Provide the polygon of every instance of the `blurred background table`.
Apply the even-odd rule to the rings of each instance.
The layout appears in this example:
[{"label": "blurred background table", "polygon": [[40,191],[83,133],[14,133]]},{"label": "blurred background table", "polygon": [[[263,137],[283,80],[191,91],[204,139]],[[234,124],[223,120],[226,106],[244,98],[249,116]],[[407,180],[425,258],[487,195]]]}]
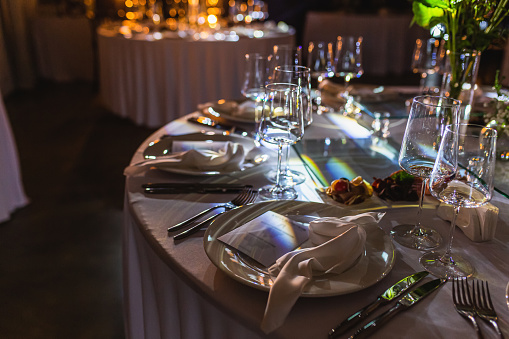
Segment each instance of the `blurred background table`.
[{"label": "blurred background table", "polygon": [[195,36],[184,36],[174,32],[133,33],[129,36],[120,34],[117,28],[102,26],[98,32],[99,77],[101,96],[107,107],[115,113],[132,120],[138,124],[150,127],[159,127],[177,118],[195,110],[198,104],[223,98],[237,98],[241,96],[240,90],[244,74],[244,54],[255,52],[268,54],[275,44],[295,44],[295,36],[292,28],[285,32],[276,28],[268,29],[261,27],[248,31],[240,28],[233,34],[200,36],[197,41]]}]

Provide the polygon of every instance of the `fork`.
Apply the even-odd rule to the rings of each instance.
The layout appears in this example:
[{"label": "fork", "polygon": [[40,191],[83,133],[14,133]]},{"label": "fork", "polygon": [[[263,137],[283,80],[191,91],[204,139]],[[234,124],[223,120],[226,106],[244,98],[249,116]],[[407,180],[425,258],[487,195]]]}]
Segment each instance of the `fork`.
[{"label": "fork", "polygon": [[174,236],[174,240],[179,240],[184,238],[196,232],[202,228],[205,224],[214,219],[220,215],[234,208],[239,207],[246,204],[254,202],[258,196],[258,190],[249,189],[248,193],[239,198],[240,196],[235,199],[231,201],[231,205],[225,206],[225,210],[222,212],[214,215],[197,224],[186,230]]},{"label": "fork", "polygon": [[501,338],[505,338],[504,337],[499,327],[497,322],[498,318],[491,300],[488,283],[489,282],[479,281],[474,281],[473,290],[473,297],[477,315],[481,318],[491,323]]},{"label": "fork", "polygon": [[473,302],[467,279],[468,278],[457,278],[453,278],[452,292],[454,305],[458,313],[467,319],[471,322],[479,338],[483,338],[482,334],[475,318],[476,312],[475,306]]},{"label": "fork", "polygon": [[230,209],[245,203],[244,201],[248,198],[250,193],[252,190],[252,186],[245,186],[239,194],[239,195],[229,202],[222,204],[217,205],[207,209],[199,213],[192,217],[177,224],[168,228],[168,232],[176,231],[183,228],[188,225],[195,220],[214,210],[218,208],[222,208],[222,207]]}]

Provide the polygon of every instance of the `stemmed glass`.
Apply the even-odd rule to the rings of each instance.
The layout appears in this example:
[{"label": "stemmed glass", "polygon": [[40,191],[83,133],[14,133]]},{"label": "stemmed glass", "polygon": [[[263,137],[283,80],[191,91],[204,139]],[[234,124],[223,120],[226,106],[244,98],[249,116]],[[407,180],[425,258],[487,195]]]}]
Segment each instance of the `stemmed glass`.
[{"label": "stemmed glass", "polygon": [[412,175],[423,179],[416,223],[397,225],[391,230],[391,234],[395,241],[406,247],[421,250],[426,250],[434,248],[440,244],[441,236],[434,230],[421,226],[421,216],[424,196],[429,177],[433,168],[440,143],[445,127],[449,124],[456,124],[458,120],[460,101],[449,98],[434,96],[418,96],[413,99],[399,156],[399,165],[403,170]]},{"label": "stemmed glass", "polygon": [[[445,53],[444,42],[434,38],[431,38],[426,40],[418,39],[416,41],[412,58],[411,66],[414,73],[421,73],[420,88],[420,94],[438,94],[440,90],[441,77],[437,77],[440,71],[443,71],[443,67],[445,59]],[[438,83],[438,85],[433,86],[433,82]]]},{"label": "stemmed glass", "polygon": [[453,237],[456,221],[460,208],[475,208],[483,205],[490,201],[493,193],[496,152],[496,140],[497,134],[496,130],[479,125],[461,124],[446,127],[430,179],[430,193],[441,202],[452,205],[454,211],[447,244],[445,251],[429,252],[420,257],[420,264],[428,271],[438,277],[447,277],[470,276],[474,273],[474,269],[470,263],[459,255],[451,253]]},{"label": "stemmed glass", "polygon": [[320,85],[324,78],[334,77],[333,56],[333,43],[328,43],[321,41],[310,41],[308,45],[307,66],[311,72],[311,83],[313,102],[316,106],[317,113],[320,114],[328,110],[326,107],[322,106]]},{"label": "stemmed glass", "polygon": [[286,199],[291,200],[297,198],[297,193],[293,186],[284,186],[281,184],[282,180],[282,168],[283,146],[294,144],[302,138],[304,134],[304,118],[301,101],[300,89],[298,85],[287,83],[271,83],[266,85],[266,93],[263,100],[262,117],[259,128],[260,137],[266,142],[278,145],[277,172],[276,181],[274,185],[263,186],[260,190],[260,197],[267,199],[283,200]]},{"label": "stemmed glass", "polygon": [[362,61],[362,46],[363,38],[361,37],[345,36],[338,36],[337,39],[334,60],[334,72],[336,76],[344,78],[344,82],[345,90],[342,95],[346,100],[345,108],[344,109],[347,114],[352,113],[354,108],[353,105],[353,99],[349,93],[349,83],[352,77],[358,78],[363,74]]},{"label": "stemmed glass", "polygon": [[[255,109],[255,123],[259,125],[261,108],[260,107],[262,99],[265,94],[265,85],[267,84],[268,80],[269,71],[268,58],[258,53],[249,53],[245,55],[245,73],[243,85],[241,89],[241,94],[246,98],[254,101]],[[257,134],[255,138],[259,138]]]},{"label": "stemmed glass", "polygon": [[[304,115],[304,125],[307,126],[311,124],[313,119],[312,114],[310,94],[311,90],[311,78],[309,68],[297,65],[286,65],[282,66],[277,66],[273,73],[273,80],[277,83],[290,83],[298,85],[300,90],[302,108]],[[302,184],[305,180],[305,175],[298,171],[290,169],[289,162],[290,145],[285,145],[284,156],[283,181],[281,184],[285,186]],[[266,176],[270,180],[274,182],[276,181],[277,175],[276,171],[269,171]]]}]

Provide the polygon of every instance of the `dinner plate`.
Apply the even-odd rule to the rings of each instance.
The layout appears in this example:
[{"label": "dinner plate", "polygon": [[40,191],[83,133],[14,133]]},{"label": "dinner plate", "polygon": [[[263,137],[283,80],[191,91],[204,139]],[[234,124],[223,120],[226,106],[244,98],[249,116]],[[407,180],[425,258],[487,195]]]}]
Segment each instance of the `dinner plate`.
[{"label": "dinner plate", "polygon": [[[240,252],[221,242],[217,238],[268,211],[273,211],[297,221],[311,220],[317,217],[340,217],[357,213],[357,211],[348,210],[337,206],[314,202],[290,201],[268,201],[239,207],[219,216],[208,228],[204,237],[204,248],[212,263],[229,276],[246,285],[268,292],[273,282],[268,273],[267,268]],[[321,276],[314,277],[311,283],[307,285],[301,296],[307,297],[322,297],[340,295],[359,291],[376,283],[386,276],[392,269],[395,259],[395,250],[391,238],[374,223],[364,226],[367,235],[365,252],[354,266],[340,274],[325,274]],[[301,247],[307,247],[306,243]]]},{"label": "dinner plate", "polygon": [[[255,140],[251,138],[239,135],[225,134],[211,132],[199,133],[193,133],[173,136],[165,135],[150,143],[148,147],[144,150],[143,155],[145,159],[149,159],[156,160],[160,157],[171,155],[172,151],[171,149],[173,141],[186,141],[209,142],[228,142],[237,143],[243,146],[246,156],[244,162],[241,166],[241,171],[258,165],[264,162],[268,159],[268,155],[264,152],[262,148],[257,147]],[[223,175],[230,174],[237,171],[204,171],[199,169],[169,166],[165,166],[162,161],[160,165],[156,163],[152,165],[158,169],[173,173],[200,176]]]}]

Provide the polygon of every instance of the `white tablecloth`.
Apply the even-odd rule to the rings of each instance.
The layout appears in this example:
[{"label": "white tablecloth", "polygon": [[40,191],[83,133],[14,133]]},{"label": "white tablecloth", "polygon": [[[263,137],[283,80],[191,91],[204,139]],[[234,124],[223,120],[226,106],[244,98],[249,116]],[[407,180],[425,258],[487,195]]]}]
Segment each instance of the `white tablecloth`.
[{"label": "white tablecloth", "polygon": [[366,75],[379,76],[398,75],[411,73],[411,58],[416,38],[428,37],[429,33],[416,25],[410,26],[412,15],[397,15],[393,14],[379,15],[361,15],[344,13],[314,12],[309,12],[306,17],[303,41],[305,47],[311,41],[318,41],[335,42],[338,35],[363,36],[363,54],[362,63]]},{"label": "white tablecloth", "polygon": [[[176,244],[166,231],[168,227],[218,202],[231,200],[232,196],[206,195],[143,195],[140,184],[151,182],[196,182],[197,180],[231,182],[239,180],[257,185],[267,184],[262,174],[274,166],[273,161],[256,169],[219,178],[198,178],[151,170],[126,177],[125,228],[123,244],[125,309],[127,338],[179,338],[183,339],[210,338],[326,338],[328,331],[346,317],[364,306],[396,281],[413,272],[423,270],[417,262],[422,252],[407,249],[396,244],[396,263],[391,272],[380,282],[357,293],[325,298],[300,298],[282,327],[269,335],[264,335],[259,328],[268,294],[244,285],[232,279],[213,265],[206,255],[200,233]],[[448,338],[473,337],[474,331],[455,310],[451,298],[451,285],[447,284],[431,296],[409,310],[398,315],[376,333],[375,338]],[[503,297],[509,277],[509,265],[505,259],[509,249],[509,212],[507,199],[497,196],[494,202],[500,209],[496,240],[483,243],[473,243],[456,229],[454,248],[472,261],[477,270],[476,277],[488,280],[503,331],[509,335],[509,313]],[[344,121],[337,121],[338,125],[318,117],[306,131],[307,137],[336,137],[347,134],[341,131]],[[181,119],[166,125],[145,141],[133,157],[132,162],[141,161],[143,148],[160,135],[173,132],[185,133],[198,130]],[[390,218],[384,218],[381,227],[387,231],[400,222],[411,222],[415,219],[416,207],[393,209]],[[423,213],[425,221],[431,222],[444,237],[449,225],[437,218],[433,206],[427,203]],[[314,188],[310,179],[298,187],[300,200],[321,201]],[[292,162],[292,168],[305,171],[297,162]],[[346,158],[336,160],[337,165],[349,162]],[[484,331],[492,331],[483,325]],[[374,162],[368,165],[376,167]]]},{"label": "white tablecloth", "polygon": [[0,147],[0,223],[9,220],[12,212],[24,206],[29,202],[25,195],[22,182],[17,150],[15,141],[3,101],[1,93],[0,94],[0,139],[1,137]]},{"label": "white tablecloth", "polygon": [[134,38],[128,39],[120,36],[102,33],[99,29],[98,43],[100,76],[100,89],[103,101],[110,110],[139,124],[151,127],[159,127],[177,118],[195,110],[198,104],[224,98],[241,98],[240,90],[244,75],[244,57],[246,53],[257,52],[268,55],[274,44],[294,44],[294,34],[280,34],[274,37],[254,38],[240,37],[239,41],[212,41],[175,38],[166,38],[158,40],[150,40]]}]

